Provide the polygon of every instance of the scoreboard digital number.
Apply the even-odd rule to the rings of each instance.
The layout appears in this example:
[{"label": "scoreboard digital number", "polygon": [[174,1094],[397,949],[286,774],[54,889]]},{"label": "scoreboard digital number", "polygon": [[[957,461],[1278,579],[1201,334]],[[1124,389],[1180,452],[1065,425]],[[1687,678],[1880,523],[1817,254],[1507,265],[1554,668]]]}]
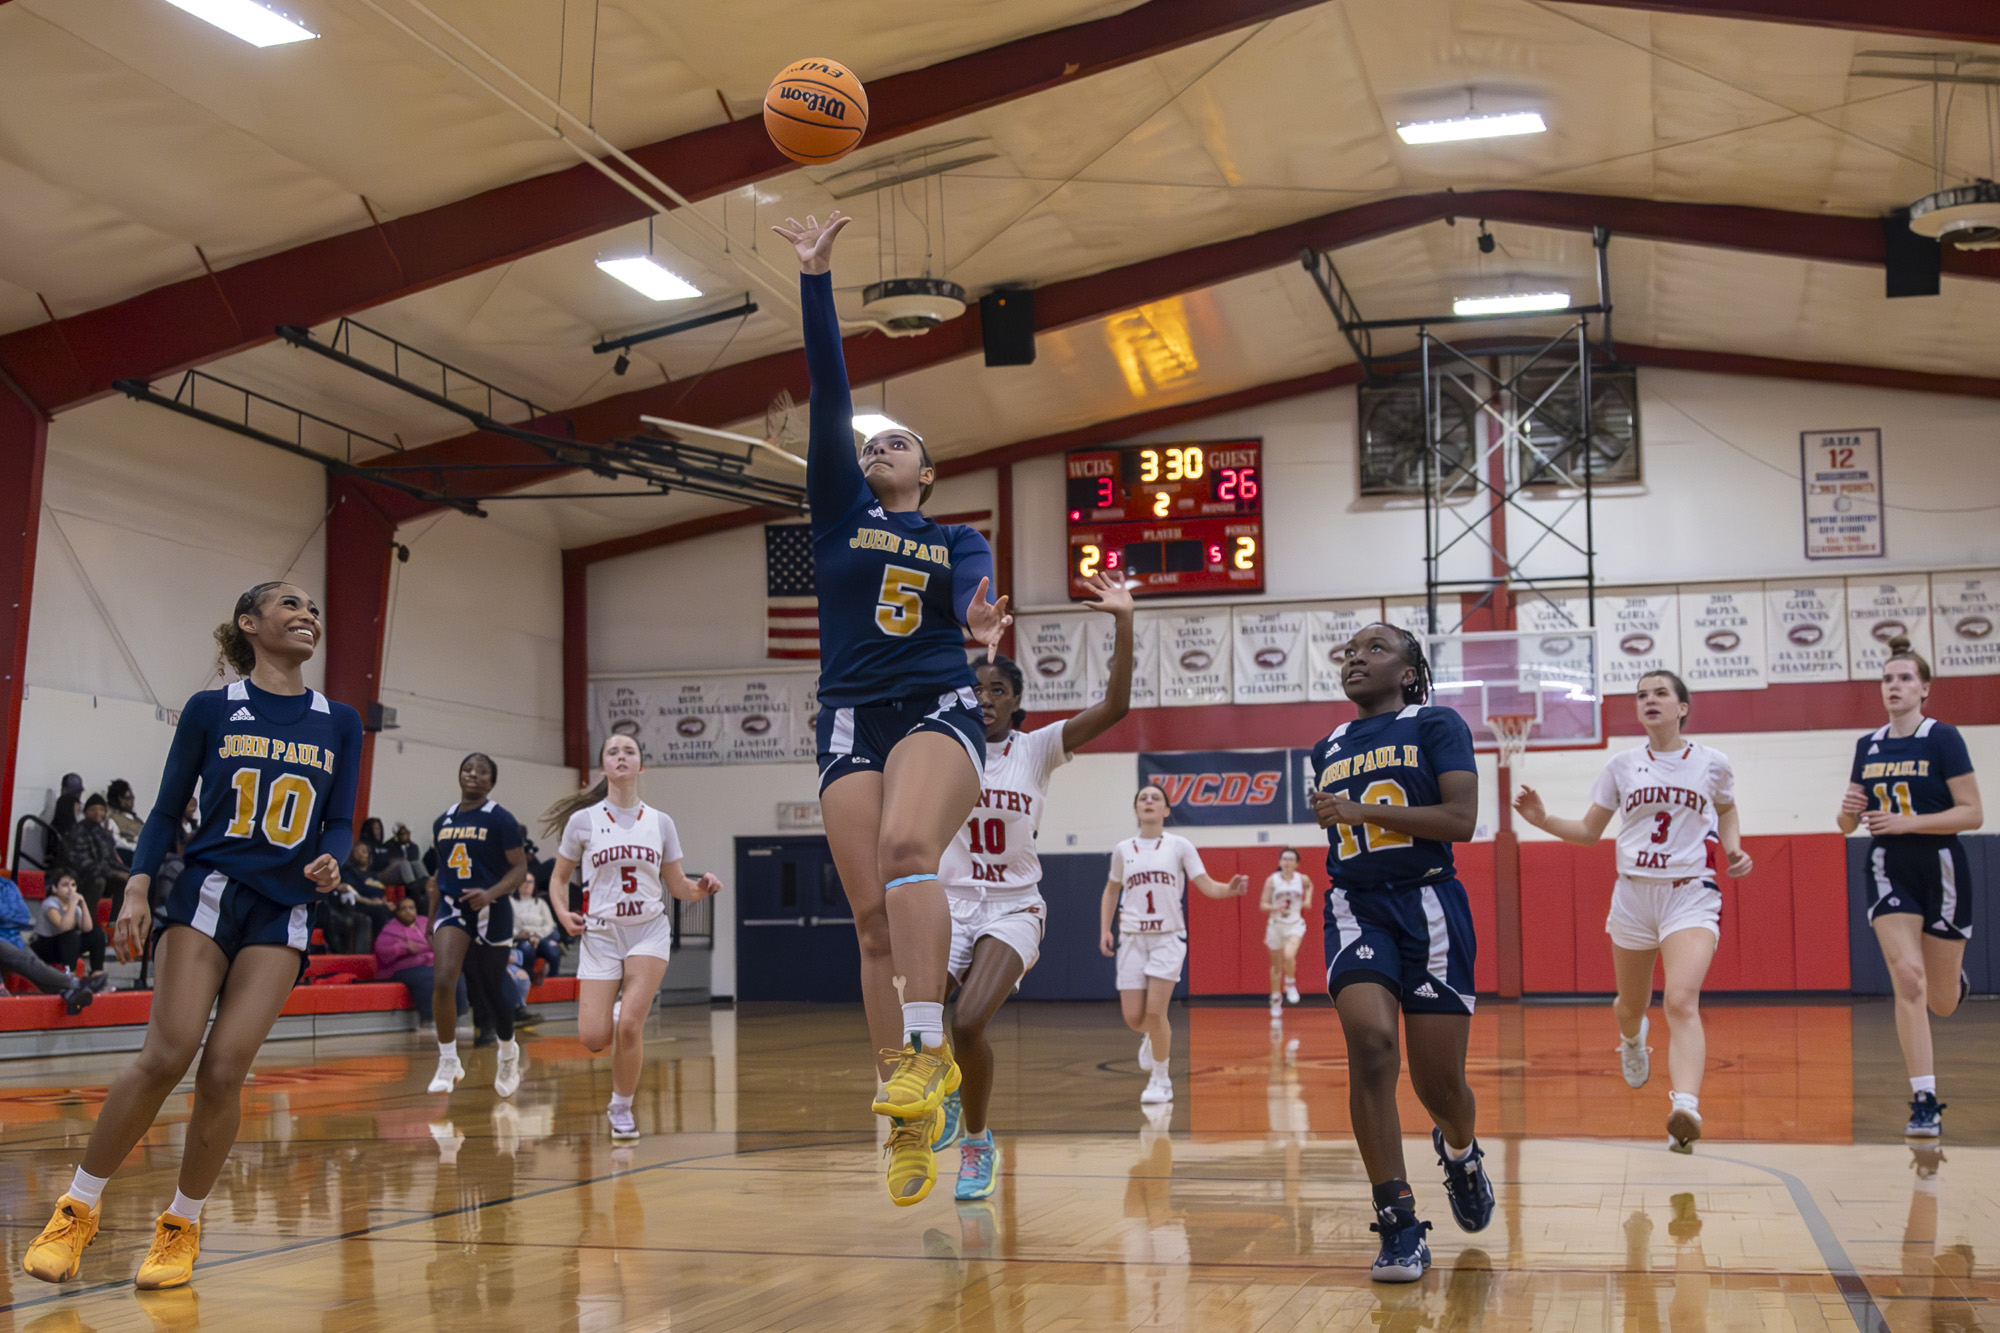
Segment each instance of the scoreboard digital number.
[{"label": "scoreboard digital number", "polygon": [[1066,486],[1070,596],[1079,600],[1090,596],[1085,580],[1100,572],[1123,573],[1137,596],[1264,591],[1261,440],[1125,446],[1066,454]]}]

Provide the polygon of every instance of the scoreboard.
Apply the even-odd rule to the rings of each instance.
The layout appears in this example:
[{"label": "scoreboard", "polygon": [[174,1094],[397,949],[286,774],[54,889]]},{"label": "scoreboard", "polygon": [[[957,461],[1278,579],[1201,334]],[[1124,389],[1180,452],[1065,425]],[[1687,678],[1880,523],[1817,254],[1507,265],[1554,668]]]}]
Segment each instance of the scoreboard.
[{"label": "scoreboard", "polygon": [[1100,572],[1124,573],[1136,596],[1260,592],[1264,589],[1261,440],[1123,446],[1066,454],[1066,494],[1070,597],[1081,600],[1089,595],[1084,580]]}]

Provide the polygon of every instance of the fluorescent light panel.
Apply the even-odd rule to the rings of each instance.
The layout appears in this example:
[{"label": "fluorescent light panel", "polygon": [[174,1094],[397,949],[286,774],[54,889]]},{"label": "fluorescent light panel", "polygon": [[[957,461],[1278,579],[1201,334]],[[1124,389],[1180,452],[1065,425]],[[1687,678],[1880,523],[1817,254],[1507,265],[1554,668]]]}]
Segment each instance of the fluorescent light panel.
[{"label": "fluorescent light panel", "polygon": [[261,48],[315,39],[319,36],[293,20],[249,0],[167,0],[170,4],[207,22],[250,44]]},{"label": "fluorescent light panel", "polygon": [[1550,292],[1455,298],[1453,305],[1454,314],[1462,316],[1502,315],[1568,309],[1571,296],[1566,292]]},{"label": "fluorescent light panel", "polygon": [[654,301],[680,300],[702,295],[699,289],[646,256],[596,260],[599,269]]},{"label": "fluorescent light panel", "polygon": [[870,438],[886,430],[908,430],[909,428],[885,415],[874,413],[860,413],[852,418],[853,429],[865,438]]},{"label": "fluorescent light panel", "polygon": [[1496,115],[1468,116],[1444,120],[1420,122],[1399,126],[1397,132],[1407,144],[1418,145],[1523,135],[1546,132],[1546,125],[1538,112],[1531,111]]}]

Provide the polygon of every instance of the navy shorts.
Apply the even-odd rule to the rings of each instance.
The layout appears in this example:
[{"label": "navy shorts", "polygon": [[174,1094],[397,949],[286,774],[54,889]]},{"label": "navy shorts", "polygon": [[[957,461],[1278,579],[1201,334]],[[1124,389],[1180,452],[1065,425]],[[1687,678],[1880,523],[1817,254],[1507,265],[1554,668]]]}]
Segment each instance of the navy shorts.
[{"label": "navy shorts", "polygon": [[1470,1015],[1475,1005],[1473,970],[1477,943],[1467,897],[1462,884],[1454,878],[1433,884],[1328,890],[1324,907],[1328,992],[1336,997],[1345,985],[1363,980],[1382,985],[1398,995],[1404,1013]]},{"label": "navy shorts", "polygon": [[460,906],[456,898],[441,895],[432,930],[450,927],[465,931],[479,942],[496,946],[512,946],[514,927],[511,896],[497,899],[475,913],[468,914]]},{"label": "navy shorts", "polygon": [[232,963],[243,947],[273,944],[298,951],[302,971],[318,915],[319,903],[281,904],[219,871],[189,863],[168,892],[165,917],[171,925],[189,926],[212,939]]},{"label": "navy shorts", "polygon": [[1968,940],[1972,934],[1971,881],[1968,862],[1962,843],[1955,837],[1900,836],[1873,840],[1868,856],[1868,881],[1873,891],[1868,913],[1870,921],[1889,914],[1911,914],[1921,917],[1923,933],[1946,940]]},{"label": "navy shorts", "polygon": [[909,696],[853,707],[822,707],[818,716],[817,745],[821,791],[851,772],[882,772],[890,750],[908,735],[931,730],[954,738],[963,746],[977,773],[983,775],[985,752],[984,725],[973,689],[967,688]]}]

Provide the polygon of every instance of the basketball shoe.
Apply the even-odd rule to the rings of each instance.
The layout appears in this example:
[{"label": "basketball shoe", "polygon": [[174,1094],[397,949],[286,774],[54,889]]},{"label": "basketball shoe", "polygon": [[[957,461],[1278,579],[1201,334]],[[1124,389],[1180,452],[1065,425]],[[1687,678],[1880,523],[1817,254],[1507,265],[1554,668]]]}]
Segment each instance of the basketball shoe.
[{"label": "basketball shoe", "polygon": [[988,1198],[996,1188],[995,1147],[990,1128],[977,1136],[967,1136],[960,1140],[961,1165],[954,1193],[955,1200],[966,1201]]},{"label": "basketball shoe", "polygon": [[75,1277],[79,1269],[83,1251],[92,1243],[99,1228],[100,1208],[83,1204],[65,1193],[60,1199],[51,1220],[29,1246],[23,1260],[24,1271],[46,1282],[62,1282]]},{"label": "basketball shoe", "polygon": [[1445,1171],[1445,1184],[1454,1218],[1458,1226],[1466,1232],[1477,1232],[1485,1228],[1491,1219],[1495,1204],[1493,1186],[1483,1167],[1483,1152],[1475,1141],[1465,1158],[1455,1160],[1450,1157],[1441,1130],[1433,1127],[1433,1140],[1439,1161]]},{"label": "basketball shoe", "polygon": [[914,1035],[902,1049],[884,1054],[894,1056],[897,1064],[871,1108],[876,1114],[908,1120],[923,1120],[936,1110],[946,1095],[957,1090],[962,1080],[947,1039],[928,1051]]},{"label": "basketball shoe", "polygon": [[1418,1220],[1413,1210],[1397,1207],[1378,1209],[1378,1221],[1369,1228],[1381,1236],[1381,1247],[1370,1273],[1372,1281],[1399,1283],[1419,1281],[1431,1264],[1431,1257],[1424,1236],[1431,1224]]},{"label": "basketball shoe", "polygon": [[892,1117],[885,1153],[888,1159],[886,1181],[891,1200],[898,1206],[910,1206],[925,1200],[935,1183],[937,1174],[936,1158],[931,1146],[938,1134],[941,1111],[933,1109],[929,1113],[912,1118]]},{"label": "basketball shoe", "polygon": [[1637,1037],[1628,1041],[1622,1038],[1618,1047],[1623,1077],[1629,1086],[1636,1089],[1644,1086],[1648,1080],[1650,1071],[1649,1049],[1646,1044],[1649,1027],[1649,1018],[1643,1016]]},{"label": "basketball shoe", "polygon": [[137,1273],[136,1284],[139,1289],[150,1291],[182,1286],[190,1281],[193,1267],[199,1253],[200,1222],[182,1218],[170,1212],[163,1212],[157,1220],[155,1234],[150,1248]]},{"label": "basketball shoe", "polygon": [[455,1052],[448,1055],[441,1054],[435,1075],[427,1087],[427,1092],[434,1094],[451,1092],[457,1082],[464,1078],[464,1069]]},{"label": "basketball shoe", "polygon": [[1906,1127],[1906,1137],[1936,1138],[1941,1136],[1941,1112],[1946,1108],[1946,1104],[1939,1102],[1934,1092],[1922,1092],[1915,1095],[1910,1103],[1911,1115]]},{"label": "basketball shoe", "polygon": [[1670,1138],[1669,1149],[1677,1153],[1690,1154],[1694,1143],[1702,1137],[1702,1120],[1692,1097],[1677,1093],[1670,1095],[1671,1109],[1667,1121],[1667,1128]]},{"label": "basketball shoe", "polygon": [[955,1090],[946,1095],[940,1105],[941,1119],[938,1138],[932,1145],[934,1151],[944,1151],[960,1141],[962,1134],[962,1104],[959,1092]]}]

